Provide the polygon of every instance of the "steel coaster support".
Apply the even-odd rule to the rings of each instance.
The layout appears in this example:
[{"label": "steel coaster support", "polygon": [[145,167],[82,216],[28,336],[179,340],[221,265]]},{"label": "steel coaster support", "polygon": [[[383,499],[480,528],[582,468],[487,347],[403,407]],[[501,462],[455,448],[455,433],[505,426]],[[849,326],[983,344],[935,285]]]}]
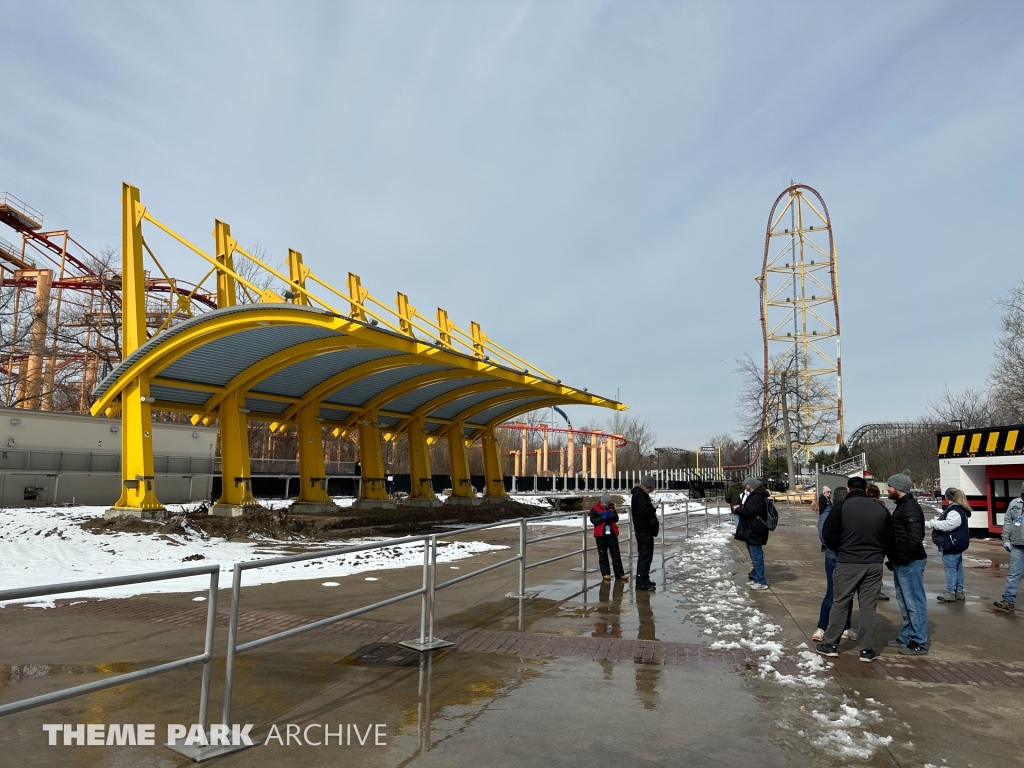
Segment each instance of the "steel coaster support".
[{"label": "steel coaster support", "polygon": [[[489,498],[506,498],[507,494],[504,486],[499,447],[494,428],[490,428],[481,433],[481,444],[484,462],[484,468],[486,481],[485,496]],[[535,491],[536,489],[536,477],[535,479]]]},{"label": "steel coaster support", "polygon": [[[217,263],[228,270],[234,273],[233,254],[238,242],[231,237],[229,224],[215,219],[214,237],[215,241],[215,255]],[[237,305],[236,294],[236,282],[229,272],[218,268],[216,277],[217,283],[217,309],[231,307]]]},{"label": "steel coaster support", "polygon": [[[147,518],[165,510],[155,494],[152,437],[152,414],[149,376],[144,372],[131,381],[121,393],[122,491],[117,503],[105,513],[105,517],[132,516]],[[146,342],[145,272],[143,266],[142,216],[145,210],[141,203],[139,189],[123,183],[122,192],[122,357],[127,358]]]},{"label": "steel coaster support", "polygon": [[410,469],[411,490],[408,499],[404,502],[405,506],[433,507],[440,504],[434,491],[428,444],[426,434],[426,425],[423,415],[413,418],[409,423],[407,432]]},{"label": "steel coaster support", "polygon": [[421,600],[421,610],[420,637],[418,641],[400,641],[400,645],[422,652],[453,646],[451,642],[440,639],[434,638],[435,600],[436,596],[437,536],[433,535],[425,542],[423,584],[424,591]]},{"label": "steel coaster support", "polygon": [[311,304],[306,292],[306,279],[310,272],[310,268],[302,263],[302,254],[289,248],[288,257],[289,274],[292,285],[299,289],[292,292],[290,299],[291,303],[307,306]]},{"label": "steel coaster support", "polygon": [[226,395],[219,406],[219,416],[221,434],[222,472],[222,491],[221,496],[211,510],[211,514],[230,517],[242,516],[247,510],[255,509],[259,506],[251,492],[251,476],[247,426],[247,411],[244,407],[244,396],[235,389]]}]

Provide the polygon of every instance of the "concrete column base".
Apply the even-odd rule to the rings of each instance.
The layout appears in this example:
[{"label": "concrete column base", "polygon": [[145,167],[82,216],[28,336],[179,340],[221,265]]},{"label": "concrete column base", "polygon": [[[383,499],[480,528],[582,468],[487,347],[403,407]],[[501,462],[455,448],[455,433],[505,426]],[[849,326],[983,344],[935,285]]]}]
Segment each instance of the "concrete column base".
[{"label": "concrete column base", "polygon": [[482,503],[482,499],[475,496],[471,497],[449,496],[444,502],[443,506],[477,506]]},{"label": "concrete column base", "polygon": [[104,519],[113,519],[121,517],[133,517],[146,520],[159,519],[166,515],[166,510],[162,508],[147,509],[129,508],[111,507],[104,512]]},{"label": "concrete column base", "polygon": [[208,514],[212,516],[227,517],[242,517],[248,512],[253,512],[261,509],[260,505],[234,505],[215,503],[210,509]]},{"label": "concrete column base", "polygon": [[358,510],[371,509],[392,509],[396,508],[396,502],[389,500],[359,499],[350,508]]},{"label": "concrete column base", "polygon": [[488,503],[500,503],[505,502],[510,500],[510,497],[506,495],[498,496],[485,495],[482,499],[483,502]]},{"label": "concrete column base", "polygon": [[400,502],[400,506],[410,508],[434,508],[442,506],[441,501],[436,498],[417,498],[407,497]]},{"label": "concrete column base", "polygon": [[299,502],[297,501],[292,503],[288,509],[289,514],[315,515],[328,516],[341,516],[343,512],[342,508],[332,502]]}]

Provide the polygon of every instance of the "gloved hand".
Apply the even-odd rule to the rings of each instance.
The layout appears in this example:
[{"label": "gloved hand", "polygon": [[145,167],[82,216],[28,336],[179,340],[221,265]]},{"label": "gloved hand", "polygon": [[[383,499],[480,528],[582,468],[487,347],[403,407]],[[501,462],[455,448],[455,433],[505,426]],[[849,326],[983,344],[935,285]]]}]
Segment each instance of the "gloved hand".
[{"label": "gloved hand", "polygon": [[610,510],[603,513],[602,518],[605,520],[609,520],[609,521],[613,518],[614,514],[614,512]]},{"label": "gloved hand", "polygon": [[1012,546],[1008,543],[1004,543],[1003,545],[1005,550],[1008,552],[1012,552]]}]

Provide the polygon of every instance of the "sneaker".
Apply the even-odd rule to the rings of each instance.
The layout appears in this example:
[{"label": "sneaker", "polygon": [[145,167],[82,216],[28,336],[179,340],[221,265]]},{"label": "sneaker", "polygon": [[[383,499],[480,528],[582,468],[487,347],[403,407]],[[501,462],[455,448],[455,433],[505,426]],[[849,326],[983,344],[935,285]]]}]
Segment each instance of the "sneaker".
[{"label": "sneaker", "polygon": [[857,641],[857,636],[855,631],[851,629],[848,629],[843,632],[841,639],[846,640]]},{"label": "sneaker", "polygon": [[819,628],[816,629],[811,638],[813,642],[821,642],[824,637],[825,630]]},{"label": "sneaker", "polygon": [[955,596],[957,601],[965,601],[966,599],[965,593],[962,591],[956,591]]},{"label": "sneaker", "polygon": [[957,598],[955,592],[948,592],[948,591],[941,594],[936,597],[937,601],[947,603],[956,602]]},{"label": "sneaker", "polygon": [[603,577],[602,577],[604,581],[611,581],[611,578],[613,578],[609,575],[603,575]]},{"label": "sneaker", "polygon": [[647,584],[640,584],[636,585],[635,589],[641,591],[650,591],[652,592],[657,590],[654,584],[649,583]]},{"label": "sneaker", "polygon": [[902,641],[898,639],[894,639],[896,640],[891,640],[886,643],[887,647],[903,648],[907,644]]},{"label": "sneaker", "polygon": [[867,649],[869,650],[861,650],[859,656],[859,661],[867,663],[874,661],[877,656],[873,650]]},{"label": "sneaker", "polygon": [[884,593],[880,592],[877,599],[880,601],[889,601],[890,597]]},{"label": "sneaker", "polygon": [[1015,609],[1015,604],[1011,603],[1004,599],[994,602],[994,607],[1000,610],[1008,612],[1013,612]]},{"label": "sneaker", "polygon": [[769,585],[755,582],[748,583],[748,585],[751,590],[765,590],[769,589]]},{"label": "sneaker", "polygon": [[899,653],[903,655],[914,656],[920,656],[927,655],[928,651],[926,647],[916,642],[913,642],[899,649]]},{"label": "sneaker", "polygon": [[829,657],[839,657],[838,645],[829,645],[822,643],[816,646],[816,651],[820,654]]},{"label": "sneaker", "polygon": [[630,578],[628,575],[623,574],[617,577],[616,578],[621,581],[626,582],[628,582]]}]

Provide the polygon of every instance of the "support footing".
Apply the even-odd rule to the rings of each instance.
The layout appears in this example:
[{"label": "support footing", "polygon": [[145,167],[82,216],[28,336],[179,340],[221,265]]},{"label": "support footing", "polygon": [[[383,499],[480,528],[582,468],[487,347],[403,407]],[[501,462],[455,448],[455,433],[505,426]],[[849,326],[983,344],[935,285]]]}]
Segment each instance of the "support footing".
[{"label": "support footing", "polygon": [[397,505],[394,501],[389,500],[359,499],[351,505],[351,509],[359,510],[372,509],[395,509]]},{"label": "support footing", "polygon": [[509,501],[511,498],[507,495],[485,495],[481,498],[484,503],[501,503]]},{"label": "support footing", "polygon": [[344,513],[341,508],[332,502],[300,502],[296,501],[291,504],[288,510],[289,514],[313,515],[328,516],[340,516]]},{"label": "support footing", "polygon": [[212,516],[227,517],[242,517],[247,513],[256,511],[261,509],[260,505],[256,504],[238,505],[215,503],[210,509],[208,514]]},{"label": "support footing", "polygon": [[400,506],[410,508],[434,508],[442,506],[442,502],[435,497],[431,498],[419,498],[407,497],[401,501]]},{"label": "support footing", "polygon": [[444,501],[444,506],[479,506],[482,502],[481,498],[475,496],[471,497],[455,496],[450,496]]},{"label": "support footing", "polygon": [[133,517],[146,520],[158,519],[162,517],[166,514],[166,510],[162,507],[148,509],[115,507],[111,507],[104,512],[104,519],[112,519],[120,517]]},{"label": "support footing", "polygon": [[260,741],[254,740],[252,745],[216,745],[212,746],[194,745],[184,745],[185,738],[164,745],[169,749],[186,757],[195,762],[201,762],[221,756],[259,745]]},{"label": "support footing", "polygon": [[422,643],[418,641],[400,641],[399,645],[421,652],[429,651],[453,646],[454,643],[439,639],[433,639],[435,640]]}]

